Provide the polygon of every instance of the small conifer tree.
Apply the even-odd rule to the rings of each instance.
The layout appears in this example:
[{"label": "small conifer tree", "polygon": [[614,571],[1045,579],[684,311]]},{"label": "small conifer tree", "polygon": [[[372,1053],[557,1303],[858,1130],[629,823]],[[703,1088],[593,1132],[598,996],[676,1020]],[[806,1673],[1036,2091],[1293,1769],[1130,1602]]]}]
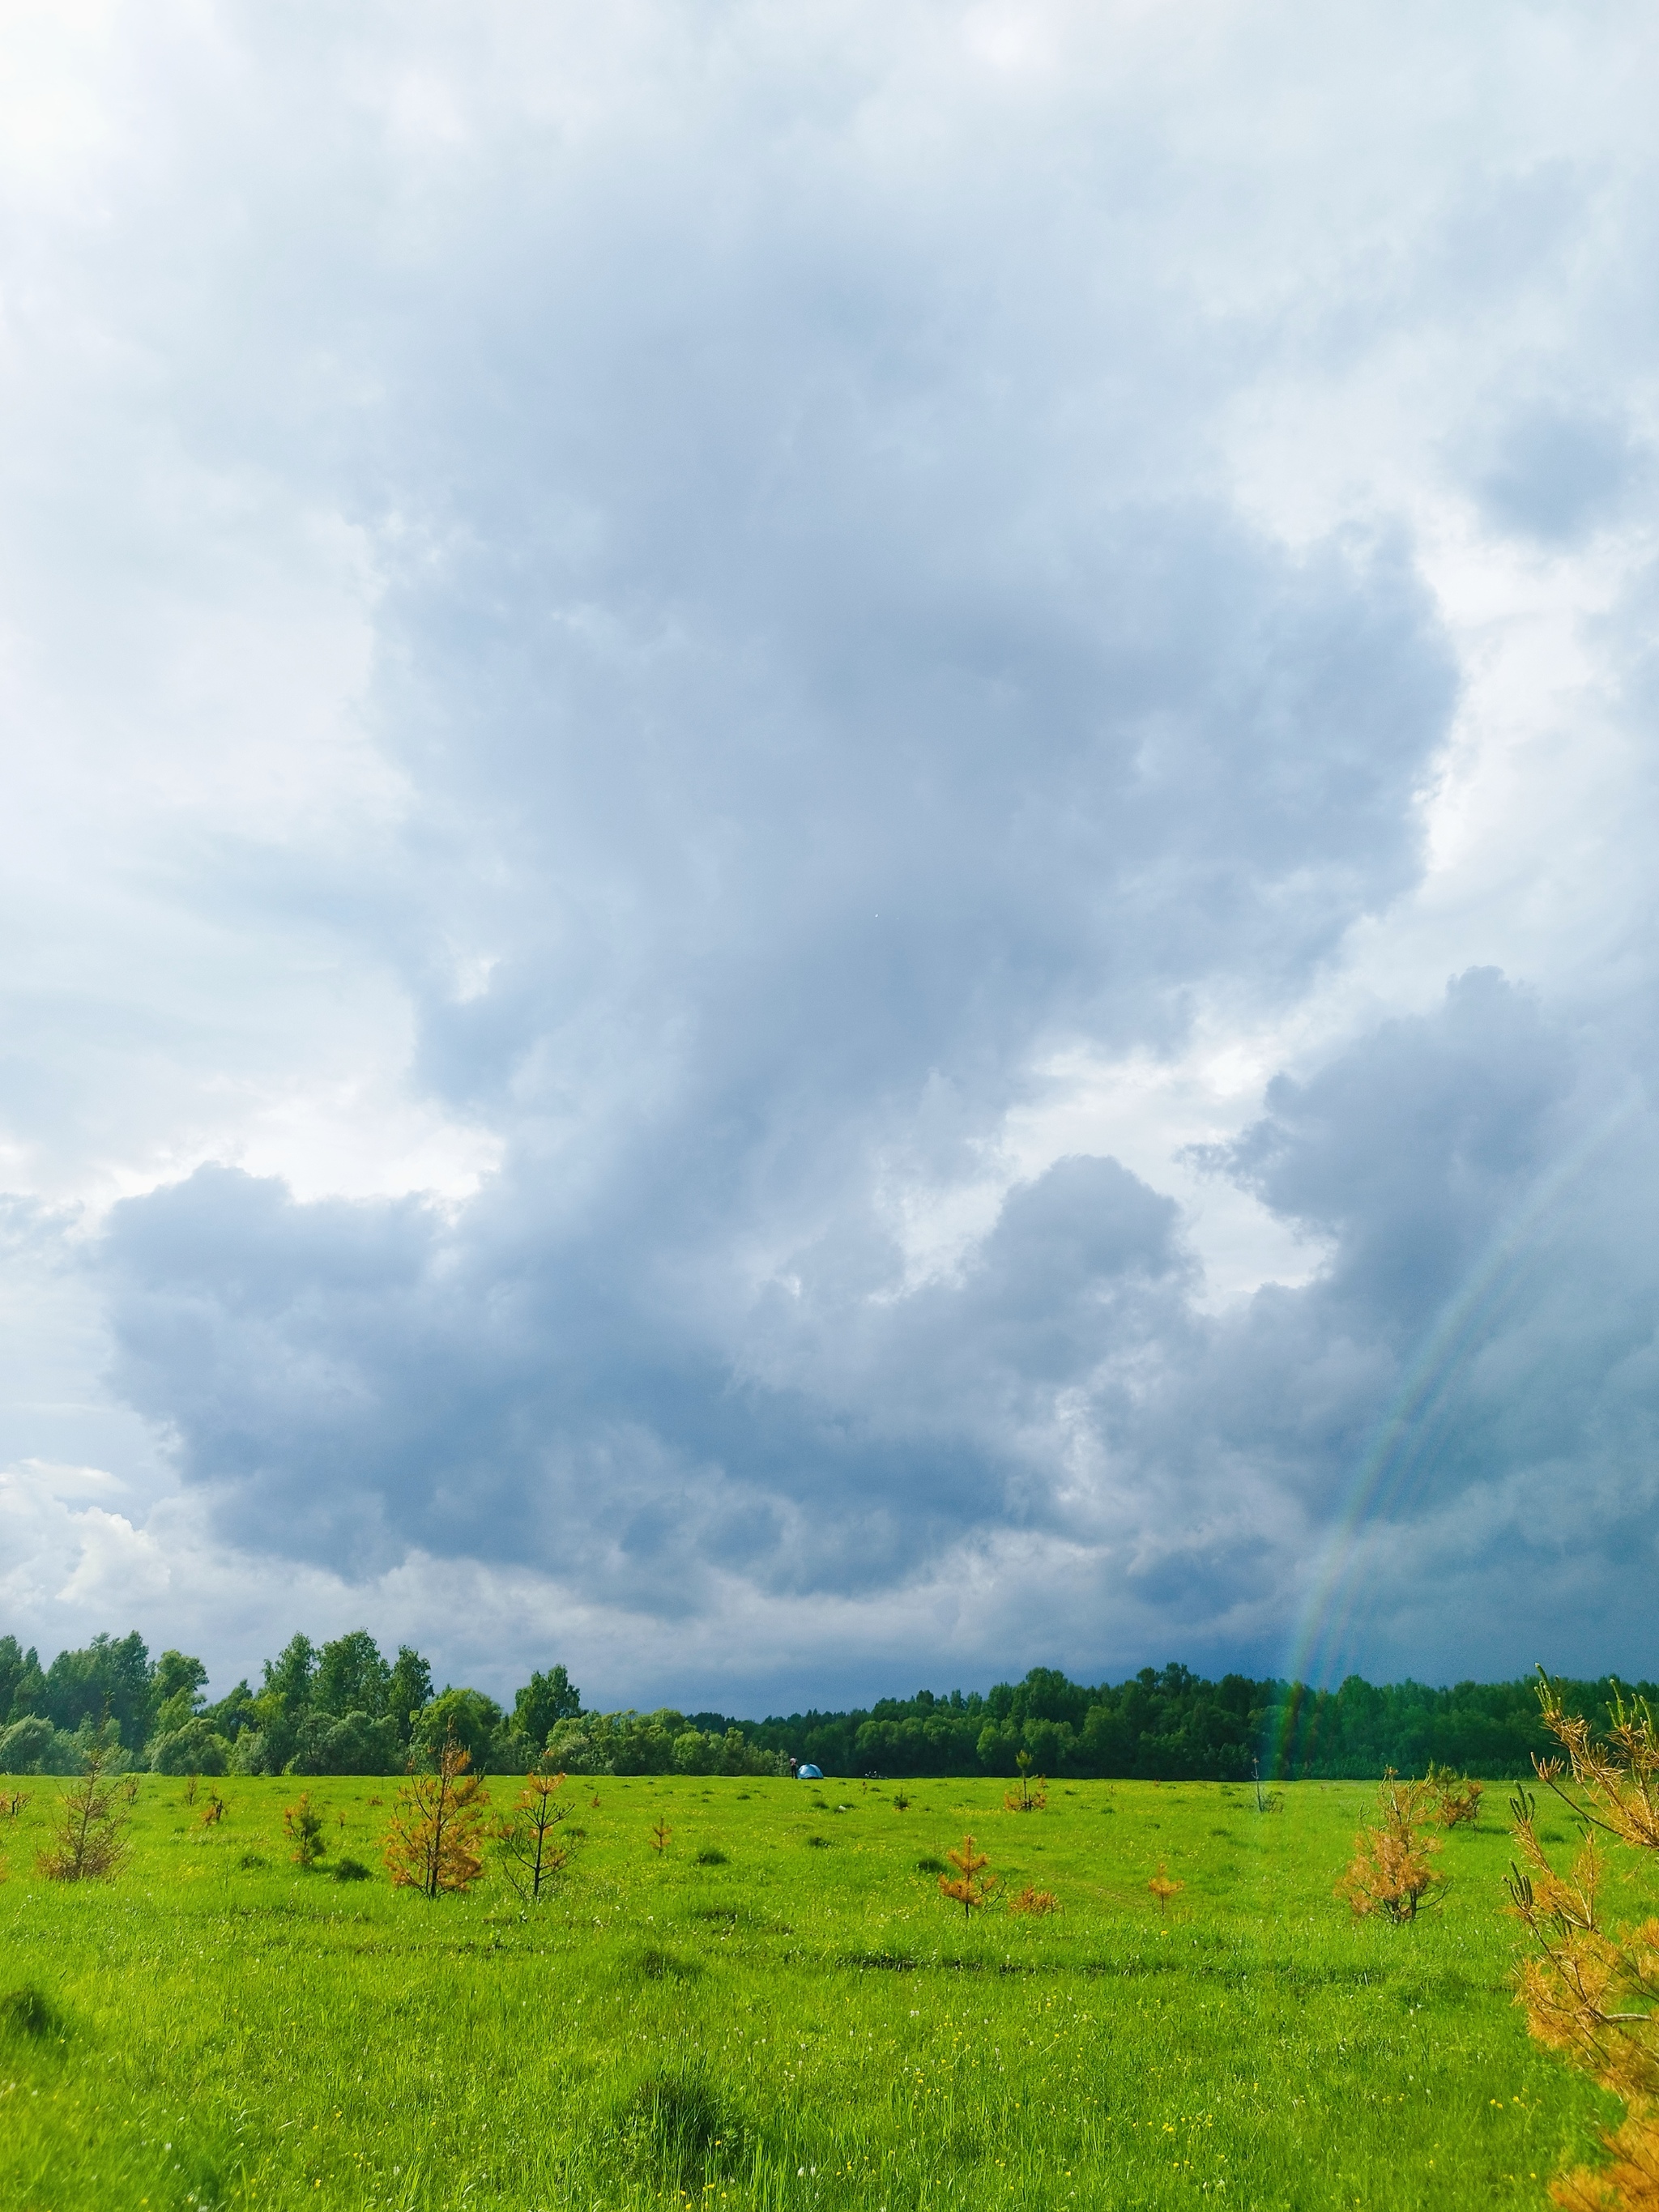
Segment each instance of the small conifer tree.
[{"label": "small conifer tree", "polygon": [[650,1840],[653,1847],[659,1855],[665,1853],[672,1836],[672,1830],[664,1820],[659,1818],[651,1832]]},{"label": "small conifer tree", "polygon": [[283,1810],[284,1828],[292,1846],[291,1856],[293,1862],[306,1869],[315,1866],[323,1856],[327,1848],[323,1838],[323,1816],[311,1806],[308,1793],[302,1792],[295,1802]]},{"label": "small conifer tree", "polygon": [[1158,1899],[1161,1917],[1166,1915],[1170,1899],[1182,1891],[1185,1886],[1184,1882],[1169,1876],[1164,1864],[1160,1863],[1157,1872],[1147,1882],[1147,1889]]},{"label": "small conifer tree", "polygon": [[957,1871],[955,1876],[942,1873],[938,1882],[942,1896],[962,1905],[967,1920],[974,1911],[984,1907],[998,1885],[997,1878],[985,1872],[989,1865],[988,1855],[977,1851],[974,1837],[968,1833],[960,1848],[947,1850],[946,1858]]},{"label": "small conifer tree", "polygon": [[1043,1916],[1059,1911],[1062,1909],[1057,1897],[1052,1893],[1029,1885],[1008,1900],[1007,1910],[1012,1913],[1025,1915]]},{"label": "small conifer tree", "polygon": [[569,1860],[572,1847],[561,1832],[570,1808],[557,1794],[564,1785],[566,1775],[532,1769],[509,1815],[498,1825],[496,1835],[503,1873],[522,1901],[535,1903]]},{"label": "small conifer tree", "polygon": [[1018,1776],[1015,1789],[1005,1794],[1005,1809],[1016,1812],[1029,1813],[1043,1809],[1046,1806],[1046,1777],[1041,1774],[1033,1775],[1030,1771],[1033,1763],[1030,1752],[1022,1748],[1017,1756]]},{"label": "small conifer tree", "polygon": [[1437,1797],[1435,1816],[1448,1831],[1462,1826],[1478,1826],[1480,1805],[1484,1792],[1482,1784],[1451,1768],[1431,1763],[1425,1779]]},{"label": "small conifer tree", "polygon": [[53,1841],[37,1856],[37,1869],[49,1880],[80,1881],[112,1878],[126,1858],[130,1847],[125,1833],[129,1817],[118,1808],[118,1782],[109,1772],[116,1748],[106,1732],[100,1732],[85,1754],[82,1774],[62,1796],[58,1826]]},{"label": "small conifer tree", "polygon": [[1431,1863],[1443,1846],[1424,1832],[1439,1792],[1429,1780],[1403,1781],[1389,1768],[1378,1789],[1378,1823],[1355,1836],[1355,1856],[1334,1894],[1346,1899],[1357,1918],[1378,1913],[1396,1926],[1412,1923],[1423,1906],[1441,1903],[1449,1885]]},{"label": "small conifer tree", "polygon": [[468,1888],[485,1870],[482,1851],[488,1799],[482,1778],[470,1772],[470,1754],[451,1735],[446,1739],[434,1771],[412,1771],[400,1791],[385,1841],[383,1856],[394,1886],[418,1887],[429,1898]]},{"label": "small conifer tree", "polygon": [[1650,1707],[1614,1697],[1613,1726],[1598,1740],[1583,1717],[1566,1713],[1559,1691],[1545,1678],[1539,1686],[1543,1719],[1566,1757],[1534,1761],[1540,1778],[1580,1824],[1585,1839],[1568,1874],[1553,1869],[1536,1831],[1534,1798],[1524,1790],[1511,1802],[1514,1837],[1523,1864],[1510,1870],[1512,1907],[1537,1948],[1517,1972],[1517,2002],[1524,2007],[1529,2032],[1624,2101],[1626,2118],[1603,2139],[1613,2157],[1606,2168],[1579,2168],[1558,2177],[1550,2193],[1565,2212],[1650,2212],[1659,2204],[1659,1917],[1632,1928],[1610,1928],[1602,1917],[1599,1893],[1605,1869],[1597,1835],[1631,1850],[1659,1855],[1659,1727]]}]

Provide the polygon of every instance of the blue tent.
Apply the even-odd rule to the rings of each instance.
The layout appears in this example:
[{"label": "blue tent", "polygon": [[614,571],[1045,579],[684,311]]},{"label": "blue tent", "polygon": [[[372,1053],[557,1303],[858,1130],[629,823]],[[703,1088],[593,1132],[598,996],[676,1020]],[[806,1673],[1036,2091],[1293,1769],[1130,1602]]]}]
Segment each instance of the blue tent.
[{"label": "blue tent", "polygon": [[823,1778],[821,1769],[815,1765],[808,1763],[799,1767],[796,1778],[801,1780],[820,1780]]}]

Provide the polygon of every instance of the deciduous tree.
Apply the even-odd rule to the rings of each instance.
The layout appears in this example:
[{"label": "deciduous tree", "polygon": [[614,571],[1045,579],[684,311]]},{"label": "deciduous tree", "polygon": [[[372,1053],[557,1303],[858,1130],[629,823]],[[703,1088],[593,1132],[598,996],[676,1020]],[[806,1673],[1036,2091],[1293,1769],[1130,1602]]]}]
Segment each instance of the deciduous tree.
[{"label": "deciduous tree", "polygon": [[353,1713],[376,1718],[383,1711],[392,1674],[370,1632],[360,1629],[324,1644],[318,1656],[317,1669],[309,1699],[313,1710],[337,1720]]},{"label": "deciduous tree", "polygon": [[420,1711],[411,1725],[410,1749],[419,1759],[437,1765],[444,1747],[453,1740],[468,1753],[470,1764],[479,1777],[488,1770],[492,1746],[503,1719],[501,1707],[485,1694],[468,1687],[448,1687]]},{"label": "deciduous tree", "polygon": [[560,1721],[579,1717],[582,1711],[579,1689],[570,1681],[566,1666],[557,1663],[548,1671],[532,1673],[529,1682],[516,1692],[514,1703],[513,1726],[540,1751],[545,1745],[550,1732]]},{"label": "deciduous tree", "polygon": [[394,1726],[401,1746],[407,1747],[414,1718],[432,1699],[431,1667],[423,1656],[412,1647],[401,1644],[392,1667],[383,1701],[385,1716]]}]

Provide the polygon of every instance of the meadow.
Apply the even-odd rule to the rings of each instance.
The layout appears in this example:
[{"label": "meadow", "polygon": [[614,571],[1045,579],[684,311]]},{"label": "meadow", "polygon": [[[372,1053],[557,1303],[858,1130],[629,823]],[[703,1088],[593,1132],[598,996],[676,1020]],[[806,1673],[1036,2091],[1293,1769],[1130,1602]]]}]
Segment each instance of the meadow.
[{"label": "meadow", "polygon": [[[330,1856],[306,1872],[289,1861],[281,1815],[299,1786],[285,1779],[224,1783],[225,1820],[205,1827],[183,1781],[139,1778],[129,1863],[112,1883],[54,1884],[33,1871],[60,1785],[30,1780],[22,1812],[1,1824],[0,2206],[6,2212],[212,2207],[853,2207],[1228,2205],[1276,2212],[1298,2208],[1543,2204],[1551,2172],[1593,2154],[1611,2103],[1529,2042],[1510,1984],[1519,1933],[1503,1911],[1510,1848],[1497,1787],[1480,1828],[1446,1838],[1447,1901],[1410,1927],[1356,1920],[1332,1894],[1374,1791],[1361,1784],[1293,1784],[1263,1814],[1249,1786],[1088,1783],[1054,1785],[1042,1812],[1005,1811],[1000,1784],[605,1778],[567,1785],[580,1840],[549,1902],[526,1909],[494,1871],[468,1893],[432,1900],[386,1881],[378,1848],[398,1784],[368,1780],[312,1784]],[[1063,1910],[1043,1917],[947,1905],[932,1866],[971,1830],[1009,1898],[1029,1882],[1054,1893]],[[1146,1885],[1161,1866],[1182,1886],[1161,1907]],[[342,1856],[372,1868],[372,1879],[336,1879]]]}]

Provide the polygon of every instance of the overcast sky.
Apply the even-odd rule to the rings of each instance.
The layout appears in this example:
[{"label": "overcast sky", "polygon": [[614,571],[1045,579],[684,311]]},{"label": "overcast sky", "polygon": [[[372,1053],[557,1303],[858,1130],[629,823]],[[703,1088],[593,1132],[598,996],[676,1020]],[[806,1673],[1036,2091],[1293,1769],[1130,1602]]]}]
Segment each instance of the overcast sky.
[{"label": "overcast sky", "polygon": [[445,1676],[498,1690],[561,1658],[592,1699],[767,1710],[1062,1667],[1095,1680],[1152,1663],[1445,1678],[1552,1668],[1659,1674],[1659,941],[1656,941],[1659,21],[1591,4],[866,4],[17,3],[0,11],[0,1625],[51,1651],[105,1627],[202,1652],[222,1689],[300,1627],[419,1642]]}]

